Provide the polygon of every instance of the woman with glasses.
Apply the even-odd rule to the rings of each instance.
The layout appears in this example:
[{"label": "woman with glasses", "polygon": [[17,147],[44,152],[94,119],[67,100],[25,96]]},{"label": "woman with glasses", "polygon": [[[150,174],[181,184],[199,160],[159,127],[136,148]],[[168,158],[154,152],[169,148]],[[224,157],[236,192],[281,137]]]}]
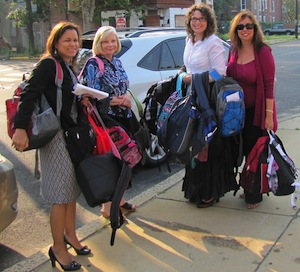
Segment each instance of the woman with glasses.
[{"label": "woman with glasses", "polygon": [[215,16],[212,9],[207,5],[203,3],[199,3],[190,7],[186,16],[186,28],[188,36],[187,36],[183,59],[187,74],[182,80],[187,84],[191,84],[191,75],[197,73],[202,73],[208,71],[216,70],[221,75],[226,75],[226,68],[224,58],[224,49],[222,41],[215,35],[217,28],[217,24]]},{"label": "woman with glasses", "polygon": [[[184,67],[187,74],[183,78],[183,82],[187,84],[191,84],[191,79],[193,74],[201,74],[205,72],[215,70],[221,75],[226,75],[226,68],[224,56],[224,49],[222,41],[215,35],[217,28],[216,19],[212,9],[207,5],[203,3],[198,3],[190,7],[186,15],[186,22],[187,36],[183,59],[184,59]],[[220,137],[214,136],[212,140],[208,146],[196,156],[192,158],[190,163],[185,166],[185,175],[183,185],[184,197],[191,202],[196,204],[198,208],[203,208],[211,206],[231,188],[228,184],[232,185],[232,180],[236,186],[236,182],[234,177],[230,181],[224,173],[225,161],[224,151],[227,146]]]},{"label": "woman with glasses", "polygon": [[[242,11],[235,16],[231,23],[230,33],[230,38],[232,46],[229,56],[229,60],[227,70],[227,75],[233,77],[240,84],[244,91],[246,112],[245,123],[243,131],[243,154],[246,158],[259,137],[261,137],[266,130],[271,130],[276,131],[277,127],[276,110],[275,106],[274,93],[275,64],[271,49],[264,41],[263,33],[257,20],[251,12],[247,11]],[[262,200],[262,195],[245,191],[240,197],[244,197],[248,209],[252,209],[257,207]]]}]

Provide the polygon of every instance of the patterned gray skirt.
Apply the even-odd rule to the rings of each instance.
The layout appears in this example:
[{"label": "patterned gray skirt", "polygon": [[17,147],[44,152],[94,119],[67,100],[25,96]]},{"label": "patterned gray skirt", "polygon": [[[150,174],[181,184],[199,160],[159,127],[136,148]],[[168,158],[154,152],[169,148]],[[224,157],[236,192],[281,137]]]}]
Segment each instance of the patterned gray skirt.
[{"label": "patterned gray skirt", "polygon": [[73,164],[71,161],[68,151],[66,148],[65,139],[64,140],[63,130],[60,130],[54,138],[47,145],[40,149],[40,154],[41,176],[42,176],[41,183],[41,193],[44,199],[49,202],[59,204],[67,203],[75,201],[79,196],[81,192],[77,182]]}]

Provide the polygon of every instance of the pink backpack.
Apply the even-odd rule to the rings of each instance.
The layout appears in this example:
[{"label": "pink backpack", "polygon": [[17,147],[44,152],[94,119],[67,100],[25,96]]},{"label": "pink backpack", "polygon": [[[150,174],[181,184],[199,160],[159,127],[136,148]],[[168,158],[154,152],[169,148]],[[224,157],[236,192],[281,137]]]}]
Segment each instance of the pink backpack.
[{"label": "pink backpack", "polygon": [[142,155],[136,142],[132,139],[129,136],[124,129],[120,126],[114,126],[110,128],[107,128],[107,131],[110,137],[115,144],[121,155],[121,156],[129,165],[132,168],[140,162],[142,158]]}]

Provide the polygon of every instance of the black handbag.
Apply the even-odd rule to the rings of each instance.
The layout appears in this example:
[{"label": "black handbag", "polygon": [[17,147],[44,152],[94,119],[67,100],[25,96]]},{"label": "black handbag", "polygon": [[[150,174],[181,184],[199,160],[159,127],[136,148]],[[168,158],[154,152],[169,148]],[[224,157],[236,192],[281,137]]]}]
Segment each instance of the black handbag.
[{"label": "black handbag", "polygon": [[123,164],[122,160],[119,159],[111,152],[101,155],[91,155],[86,158],[78,165],[77,174],[78,183],[84,195],[87,202],[90,207],[95,207],[112,200],[115,189],[118,183]]},{"label": "black handbag", "polygon": [[75,126],[65,129],[64,134],[66,143],[66,147],[69,153],[71,159],[75,167],[88,155],[93,153],[96,143],[96,138],[95,133],[85,113],[80,109],[78,114],[77,123]]},{"label": "black handbag", "polygon": [[[88,156],[79,163],[76,169],[77,179],[78,183],[89,206],[94,207],[109,201],[112,201],[110,213],[110,217],[112,232],[110,244],[113,245],[116,231],[123,224],[124,220],[121,210],[119,206],[123,195],[129,183],[131,176],[131,169],[127,163],[122,159],[115,145],[109,136],[112,152],[101,155],[92,155]],[[104,123],[97,110],[90,103],[89,110],[94,112],[93,116],[97,116],[97,120],[102,126],[107,133],[106,128]]]}]

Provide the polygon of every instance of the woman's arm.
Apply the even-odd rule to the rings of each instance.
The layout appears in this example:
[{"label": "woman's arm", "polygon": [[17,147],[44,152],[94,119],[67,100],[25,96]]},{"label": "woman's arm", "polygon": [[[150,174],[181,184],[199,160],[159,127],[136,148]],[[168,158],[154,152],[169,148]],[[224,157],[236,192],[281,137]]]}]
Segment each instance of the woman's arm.
[{"label": "woman's arm", "polygon": [[110,102],[110,105],[113,106],[121,106],[129,108],[131,108],[132,104],[131,106],[131,94],[127,91],[124,95],[118,96],[113,96]]},{"label": "woman's arm", "polygon": [[274,102],[274,88],[275,68],[275,64],[273,56],[269,47],[265,46],[260,50],[259,55],[259,57],[262,70],[265,96],[266,102],[265,125],[265,129],[269,130],[273,130],[274,128],[274,111],[275,109],[273,108]]}]

